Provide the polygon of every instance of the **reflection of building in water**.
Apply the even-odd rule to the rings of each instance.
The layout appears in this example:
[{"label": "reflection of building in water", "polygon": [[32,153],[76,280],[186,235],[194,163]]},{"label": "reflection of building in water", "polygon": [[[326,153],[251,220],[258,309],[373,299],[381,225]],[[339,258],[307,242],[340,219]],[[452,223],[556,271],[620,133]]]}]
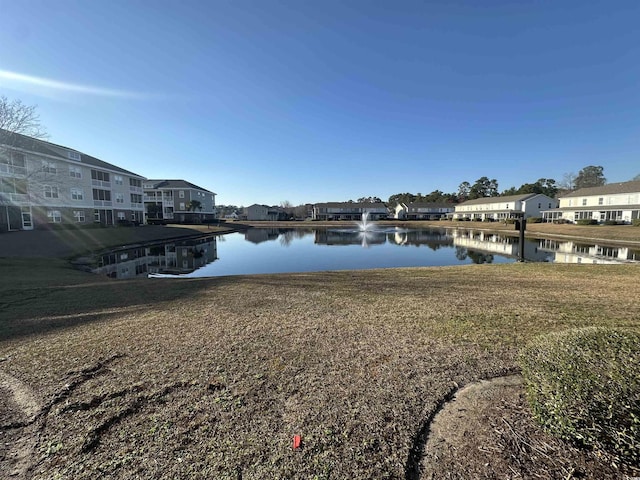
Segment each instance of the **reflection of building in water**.
[{"label": "reflection of building in water", "polygon": [[634,249],[622,246],[607,246],[570,241],[561,241],[546,239],[539,239],[538,244],[540,249],[554,253],[556,263],[577,263],[602,264],[640,263],[640,249]]},{"label": "reflection of building in water", "polygon": [[344,230],[318,229],[315,233],[315,239],[314,243],[328,245],[356,245],[367,246],[385,244],[387,236],[384,232],[379,232],[369,231],[365,232]]},{"label": "reflection of building in water", "polygon": [[388,236],[389,243],[393,243],[399,245],[406,245],[419,246],[426,245],[434,251],[443,246],[450,246],[454,243],[451,237],[444,229],[440,230],[399,230]]},{"label": "reflection of building in water", "polygon": [[185,274],[193,271],[216,260],[217,256],[217,244],[216,237],[205,237],[207,238],[185,240],[181,241],[122,249],[97,256],[97,265],[92,272],[113,278],[122,279],[144,276],[154,273],[162,273]]},{"label": "reflection of building in water", "polygon": [[268,241],[272,241],[277,239],[280,234],[281,230],[276,228],[256,228],[254,229],[248,229],[244,234],[247,241],[257,244]]},{"label": "reflection of building in water", "polygon": [[[519,254],[519,239],[515,237],[500,235],[493,233],[480,231],[455,229],[450,232],[453,237],[453,243],[455,246],[509,257],[518,258]],[[547,251],[539,249],[537,244],[529,241],[525,241],[524,250],[524,254],[525,260],[540,262],[549,261],[549,256]]]}]

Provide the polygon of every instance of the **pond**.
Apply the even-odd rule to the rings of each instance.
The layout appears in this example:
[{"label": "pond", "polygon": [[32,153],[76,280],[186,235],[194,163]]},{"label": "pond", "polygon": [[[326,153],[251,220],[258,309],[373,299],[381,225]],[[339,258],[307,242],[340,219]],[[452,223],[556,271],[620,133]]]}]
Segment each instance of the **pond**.
[{"label": "pond", "polygon": [[[445,266],[477,263],[510,263],[518,260],[519,240],[515,237],[469,229],[406,229],[394,227],[378,227],[365,232],[352,228],[254,228],[243,232],[118,249],[97,256],[93,271],[114,278],[130,278],[139,276],[160,277],[209,277],[248,274],[302,272],[424,266]],[[640,263],[640,250],[622,247],[609,247],[590,243],[542,239],[536,240],[526,239],[524,249],[525,261],[575,263]]]}]

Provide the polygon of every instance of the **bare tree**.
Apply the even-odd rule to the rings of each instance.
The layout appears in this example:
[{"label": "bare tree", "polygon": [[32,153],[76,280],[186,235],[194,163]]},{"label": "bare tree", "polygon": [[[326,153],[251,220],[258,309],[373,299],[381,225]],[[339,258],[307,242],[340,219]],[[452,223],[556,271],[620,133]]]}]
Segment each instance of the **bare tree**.
[{"label": "bare tree", "polygon": [[[24,144],[24,139],[21,135],[35,139],[43,139],[47,137],[45,130],[40,123],[40,119],[35,106],[24,105],[20,100],[9,101],[5,96],[0,96],[0,211],[0,217],[4,217],[0,230],[4,230],[4,221],[8,222],[6,229],[11,229],[13,225],[21,224],[20,218],[23,214],[21,209],[23,204],[14,205],[14,200],[29,196],[28,178],[36,174],[46,173],[44,169],[28,172],[25,154],[15,150],[18,144]],[[49,192],[51,196],[58,194],[58,187],[49,185]]]},{"label": "bare tree", "polygon": [[40,118],[35,105],[30,106],[25,104],[20,100],[9,101],[6,96],[0,96],[0,129],[4,130],[10,134],[20,134],[39,139],[44,139],[48,137],[47,133],[40,123]]},{"label": "bare tree", "polygon": [[576,174],[572,172],[569,172],[564,174],[562,179],[558,184],[559,188],[562,190],[567,191],[571,191],[575,188]]}]

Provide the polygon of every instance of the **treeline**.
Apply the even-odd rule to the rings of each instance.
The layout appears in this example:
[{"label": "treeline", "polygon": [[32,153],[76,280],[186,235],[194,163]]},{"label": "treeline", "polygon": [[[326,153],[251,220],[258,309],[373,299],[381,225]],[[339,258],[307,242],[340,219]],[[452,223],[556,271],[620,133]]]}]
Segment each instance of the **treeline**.
[{"label": "treeline", "polygon": [[460,184],[457,192],[447,193],[437,190],[425,195],[421,194],[403,193],[394,194],[389,197],[388,204],[391,208],[400,203],[449,203],[454,204],[479,198],[531,194],[543,194],[553,198],[559,194],[568,192],[577,189],[604,185],[606,181],[602,166],[586,166],[577,175],[572,173],[564,174],[562,182],[558,183],[555,179],[547,178],[541,178],[532,183],[525,183],[517,188],[513,186],[504,190],[500,191],[498,181],[484,176],[472,183],[464,181]]}]

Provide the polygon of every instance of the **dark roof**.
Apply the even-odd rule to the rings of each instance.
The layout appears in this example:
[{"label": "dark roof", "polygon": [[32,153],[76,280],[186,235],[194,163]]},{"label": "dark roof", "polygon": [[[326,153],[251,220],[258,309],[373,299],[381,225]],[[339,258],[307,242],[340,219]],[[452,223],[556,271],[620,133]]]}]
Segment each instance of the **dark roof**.
[{"label": "dark roof", "polygon": [[457,205],[471,205],[480,204],[502,202],[519,201],[523,201],[533,197],[540,194],[530,193],[529,194],[525,194],[506,196],[487,197],[483,197],[471,200],[468,200]]},{"label": "dark roof", "polygon": [[386,208],[386,205],[383,203],[359,202],[329,202],[325,203],[318,203],[314,205],[317,207],[325,207],[330,208],[334,207],[347,208]]},{"label": "dark roof", "polygon": [[175,189],[194,189],[214,194],[213,192],[181,179],[172,179],[174,180],[166,179],[147,179],[144,183],[150,183],[154,184],[153,188],[156,189],[164,188]]},{"label": "dark roof", "polygon": [[603,186],[595,187],[582,188],[562,196],[561,198],[590,196],[611,194],[628,193],[635,193],[640,192],[640,181],[628,181],[630,182],[610,183]]},{"label": "dark roof", "polygon": [[144,178],[143,176],[129,171],[117,166],[96,158],[74,149],[15,133],[0,129],[0,143],[10,147],[40,154],[57,157],[66,161],[77,162],[77,161],[69,158],[61,153],[59,149],[77,153],[80,155],[81,160],[79,163],[95,167],[122,173],[133,176]]},{"label": "dark roof", "polygon": [[405,203],[408,208],[449,208],[453,209],[455,206],[455,204],[449,203],[442,203],[430,202],[424,203],[413,202],[409,203]]}]

